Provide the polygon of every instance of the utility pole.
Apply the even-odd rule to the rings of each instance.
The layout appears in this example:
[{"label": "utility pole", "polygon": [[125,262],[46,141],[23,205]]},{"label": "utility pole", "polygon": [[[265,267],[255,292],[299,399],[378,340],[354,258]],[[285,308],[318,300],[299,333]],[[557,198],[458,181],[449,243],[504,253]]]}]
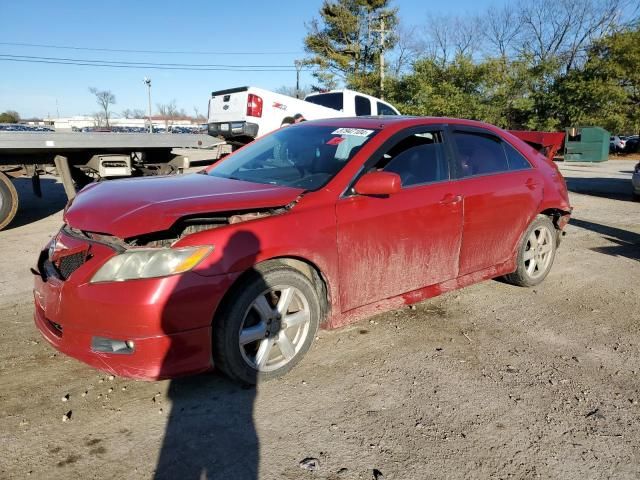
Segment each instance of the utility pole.
[{"label": "utility pole", "polygon": [[295,95],[298,100],[300,97],[300,72],[303,65],[303,61],[299,60],[294,60],[294,64],[296,71],[296,84]]},{"label": "utility pole", "polygon": [[148,88],[148,107],[149,129],[149,133],[153,133],[152,115],[151,92],[151,79],[145,76],[144,81],[145,84]]},{"label": "utility pole", "polygon": [[383,13],[380,17],[380,28],[372,31],[380,33],[379,40],[379,50],[380,86],[379,84],[380,92],[380,98],[384,100],[384,91],[385,69],[385,60],[384,56],[385,44],[385,36],[389,31],[385,29],[385,18]]}]

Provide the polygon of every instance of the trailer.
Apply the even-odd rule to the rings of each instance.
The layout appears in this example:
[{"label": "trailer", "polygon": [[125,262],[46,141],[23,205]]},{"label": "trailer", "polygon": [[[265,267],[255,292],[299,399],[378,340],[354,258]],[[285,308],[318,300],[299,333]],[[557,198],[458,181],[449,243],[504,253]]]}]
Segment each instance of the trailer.
[{"label": "trailer", "polygon": [[59,175],[68,198],[72,199],[78,190],[91,182],[135,176],[162,175],[181,173],[190,166],[189,152],[193,151],[196,156],[202,157],[201,153],[206,150],[210,159],[215,160],[231,152],[231,147],[222,140],[203,134],[117,133],[104,132],[94,133],[62,132],[0,132],[0,230],[8,225],[15,216],[19,205],[18,194],[12,182],[17,177],[30,176],[35,195],[41,197],[40,175],[51,172]]},{"label": "trailer", "polygon": [[517,130],[510,130],[509,132],[522,140],[543,154],[549,161],[553,162],[554,158],[563,145],[565,138],[565,132],[559,132],[527,131]]}]

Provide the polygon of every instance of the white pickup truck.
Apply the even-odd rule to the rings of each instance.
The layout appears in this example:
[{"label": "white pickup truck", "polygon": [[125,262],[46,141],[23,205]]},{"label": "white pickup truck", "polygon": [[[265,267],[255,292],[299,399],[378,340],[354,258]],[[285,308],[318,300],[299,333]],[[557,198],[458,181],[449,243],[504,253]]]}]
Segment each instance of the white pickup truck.
[{"label": "white pickup truck", "polygon": [[247,143],[280,127],[286,123],[292,123],[294,118],[301,115],[305,120],[352,116],[375,115],[399,115],[398,110],[391,105],[374,97],[347,89],[309,94],[302,100],[256,87],[247,86],[212,92],[208,109],[208,133],[213,136],[221,136],[228,140],[239,143]]}]

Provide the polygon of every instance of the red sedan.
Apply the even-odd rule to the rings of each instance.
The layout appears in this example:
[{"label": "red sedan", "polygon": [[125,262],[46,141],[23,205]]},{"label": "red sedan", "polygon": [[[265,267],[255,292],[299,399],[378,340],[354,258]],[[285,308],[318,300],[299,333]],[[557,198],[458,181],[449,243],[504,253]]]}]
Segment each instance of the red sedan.
[{"label": "red sedan", "polygon": [[518,286],[535,286],[547,276],[571,209],[564,180],[554,164],[512,135],[486,123],[444,118],[363,117],[355,119],[322,120],[285,127],[247,146],[198,174],[103,182],[86,187],[66,210],[62,229],[40,254],[35,279],[35,323],[53,347],[92,366],[118,375],[147,379],[165,378],[219,368],[235,380],[248,383],[283,375],[304,357],[320,326],[334,328],[371,314],[412,303],[486,279],[502,276]]}]

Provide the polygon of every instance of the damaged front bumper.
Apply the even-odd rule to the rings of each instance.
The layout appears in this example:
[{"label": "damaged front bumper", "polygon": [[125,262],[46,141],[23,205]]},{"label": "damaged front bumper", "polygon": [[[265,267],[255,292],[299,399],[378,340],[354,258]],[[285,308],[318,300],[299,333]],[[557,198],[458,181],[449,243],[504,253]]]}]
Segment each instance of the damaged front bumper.
[{"label": "damaged front bumper", "polygon": [[[63,230],[57,237],[57,265],[48,259],[50,253],[46,249],[41,253],[38,269],[34,271],[35,324],[47,341],[60,351],[101,370],[117,375],[140,379],[160,379],[200,372],[212,368],[211,339],[211,325],[213,312],[231,280],[225,275],[207,277],[193,272],[160,278],[93,284],[89,283],[92,276],[105,261],[115,254],[115,250],[104,243],[89,241],[72,236]],[[86,260],[72,271],[61,271],[59,267],[66,257],[83,253]],[[107,347],[110,343],[113,347],[111,353]],[[128,348],[117,348],[124,343]]]}]

